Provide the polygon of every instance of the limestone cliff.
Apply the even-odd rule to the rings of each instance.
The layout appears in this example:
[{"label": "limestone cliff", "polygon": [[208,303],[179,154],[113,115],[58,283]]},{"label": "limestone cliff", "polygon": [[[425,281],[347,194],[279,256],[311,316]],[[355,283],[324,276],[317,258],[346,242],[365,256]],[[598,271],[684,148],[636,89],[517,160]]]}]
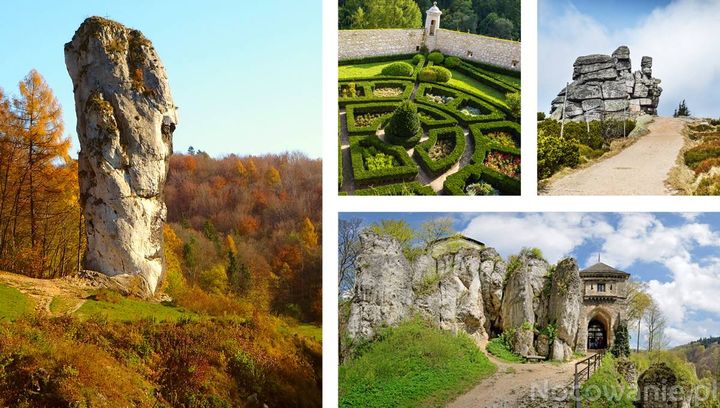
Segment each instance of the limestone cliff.
[{"label": "limestone cliff", "polygon": [[552,102],[551,117],[558,120],[563,118],[582,121],[613,117],[636,116],[642,114],[657,115],[657,108],[662,91],[660,79],[652,78],[652,58],[646,56],[641,59],[641,70],[633,73],[629,47],[621,46],[610,55],[597,54],[578,57],[574,63],[573,80]]},{"label": "limestone cliff", "polygon": [[168,159],[172,152],[172,134],[178,121],[164,67],[150,41],[140,32],[103,18],[92,17],[85,20],[65,48],[66,65],[74,86],[78,136],[80,141],[79,165],[80,197],[85,223],[88,246],[84,258],[84,268],[107,275],[145,296],[152,295],[162,277],[164,269],[162,228],[166,218],[163,190],[168,170]]},{"label": "limestone cliff", "polygon": [[524,250],[507,265],[496,251],[479,242],[459,236],[436,241],[411,262],[403,255],[402,249],[397,240],[365,231],[361,236],[361,249],[356,265],[356,284],[351,302],[348,333],[351,338],[371,338],[378,327],[395,324],[415,314],[421,314],[441,328],[457,333],[462,331],[479,340],[485,340],[502,332],[511,336],[515,352],[522,355],[540,355],[562,360],[570,359],[577,345],[582,300],[582,283],[575,259],[564,259],[552,268],[536,251]]}]

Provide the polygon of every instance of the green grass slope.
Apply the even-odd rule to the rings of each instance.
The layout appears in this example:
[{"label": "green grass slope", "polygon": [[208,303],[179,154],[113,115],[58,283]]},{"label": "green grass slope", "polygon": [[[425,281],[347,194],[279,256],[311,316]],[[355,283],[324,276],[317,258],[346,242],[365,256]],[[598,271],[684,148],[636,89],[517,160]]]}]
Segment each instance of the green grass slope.
[{"label": "green grass slope", "polygon": [[480,380],[493,374],[496,368],[467,335],[456,336],[448,332],[435,328],[418,319],[385,330],[379,335],[377,340],[367,345],[359,356],[341,365],[339,372],[339,407],[428,407],[443,406],[453,398],[469,389]]},{"label": "green grass slope", "polygon": [[14,320],[23,315],[32,311],[32,302],[21,292],[11,287],[0,285],[0,319]]},{"label": "green grass slope", "polygon": [[76,316],[82,318],[88,318],[94,315],[105,316],[108,320],[119,321],[135,321],[145,319],[153,319],[159,322],[174,322],[181,318],[195,318],[197,315],[171,305],[166,305],[158,303],[152,303],[140,300],[125,298],[114,303],[106,301],[88,300],[75,312]]}]

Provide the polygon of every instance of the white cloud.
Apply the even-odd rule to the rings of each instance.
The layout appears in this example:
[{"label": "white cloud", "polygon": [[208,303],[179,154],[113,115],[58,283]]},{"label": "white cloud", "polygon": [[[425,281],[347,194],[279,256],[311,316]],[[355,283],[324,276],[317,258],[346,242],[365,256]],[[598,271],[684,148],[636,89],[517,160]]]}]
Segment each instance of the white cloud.
[{"label": "white cloud", "polygon": [[[684,321],[690,312],[706,312],[720,314],[720,304],[717,300],[717,295],[720,291],[720,258],[708,256],[697,258],[692,253],[699,247],[720,248],[720,232],[712,230],[709,225],[695,222],[690,222],[677,226],[666,226],[662,220],[652,214],[644,213],[621,214],[615,226],[611,225],[606,214],[560,213],[526,214],[492,213],[478,215],[470,220],[463,233],[493,246],[505,257],[517,252],[523,247],[539,247],[552,264],[591,240],[601,241],[602,261],[621,269],[631,267],[637,263],[656,265],[667,274],[663,276],[654,275],[655,279],[648,281],[648,290],[675,329],[684,328]],[[580,266],[588,266],[596,261],[595,255],[588,255]],[[675,341],[683,340],[677,330],[674,334]]]},{"label": "white cloud", "polygon": [[686,99],[691,112],[700,115],[716,117],[720,114],[720,94],[714,91],[720,86],[720,54],[708,46],[712,41],[712,35],[720,24],[720,0],[676,0],[666,6],[657,8],[635,26],[621,30],[611,31],[590,16],[584,15],[572,5],[566,5],[559,10],[546,6],[541,7],[538,59],[539,63],[539,110],[548,111],[550,102],[571,78],[572,64],[577,56],[589,54],[609,54],[619,45],[630,46],[633,70],[638,70],[641,57],[645,55],[653,56],[653,75],[662,80],[663,93],[660,100],[660,114],[669,115],[681,100]]},{"label": "white cloud", "polygon": [[526,214],[522,215],[497,213],[478,215],[470,221],[463,234],[482,241],[495,248],[505,257],[517,252],[523,247],[539,247],[543,252],[547,260],[552,263],[571,253],[573,249],[580,245],[587,239],[596,235],[610,232],[612,228],[601,216],[577,213],[560,213]]}]

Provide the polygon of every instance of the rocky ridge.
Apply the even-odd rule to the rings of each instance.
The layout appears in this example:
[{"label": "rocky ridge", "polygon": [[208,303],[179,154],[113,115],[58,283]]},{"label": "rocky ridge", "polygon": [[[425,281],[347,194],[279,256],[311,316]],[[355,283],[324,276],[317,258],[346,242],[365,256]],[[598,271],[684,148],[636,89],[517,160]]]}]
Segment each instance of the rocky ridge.
[{"label": "rocky ridge", "polygon": [[425,252],[411,261],[403,254],[402,246],[394,239],[367,231],[361,235],[361,251],[356,263],[356,284],[353,292],[347,329],[349,338],[372,338],[379,327],[395,324],[416,314],[420,314],[440,327],[455,333],[464,332],[479,341],[483,341],[502,332],[512,336],[515,353],[523,355],[541,355],[562,360],[570,359],[577,346],[585,341],[578,339],[582,290],[582,285],[577,264],[574,259],[564,259],[555,266],[550,265],[531,250],[525,250],[507,264],[496,250],[476,241],[460,236],[439,240],[429,246]]},{"label": "rocky ridge", "polygon": [[643,114],[656,115],[662,89],[659,85],[662,80],[652,77],[652,58],[644,55],[641,60],[641,70],[633,73],[629,47],[620,45],[611,55],[596,54],[578,57],[574,63],[573,80],[551,103],[551,118],[558,120],[563,119],[563,105],[565,119],[580,121],[595,120],[610,117],[637,116]]},{"label": "rocky ridge", "polygon": [[152,296],[164,272],[163,245],[163,227],[166,217],[163,191],[168,169],[168,159],[172,152],[172,135],[177,123],[176,108],[172,99],[165,70],[152,44],[140,31],[129,29],[116,22],[98,17],[90,17],[83,22],[65,48],[66,65],[74,87],[77,127],[81,148],[79,159],[80,200],[84,217],[88,246],[84,258],[84,268],[110,277],[128,291],[145,296]]}]

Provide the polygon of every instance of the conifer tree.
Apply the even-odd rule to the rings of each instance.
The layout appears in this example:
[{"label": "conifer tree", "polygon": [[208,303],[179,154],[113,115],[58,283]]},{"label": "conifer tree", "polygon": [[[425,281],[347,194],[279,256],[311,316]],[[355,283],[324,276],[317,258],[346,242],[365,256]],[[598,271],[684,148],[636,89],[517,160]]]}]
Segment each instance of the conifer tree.
[{"label": "conifer tree", "polygon": [[630,353],[629,336],[627,325],[624,321],[621,321],[616,328],[614,332],[615,337],[611,352],[615,358],[622,357],[629,357]]}]

